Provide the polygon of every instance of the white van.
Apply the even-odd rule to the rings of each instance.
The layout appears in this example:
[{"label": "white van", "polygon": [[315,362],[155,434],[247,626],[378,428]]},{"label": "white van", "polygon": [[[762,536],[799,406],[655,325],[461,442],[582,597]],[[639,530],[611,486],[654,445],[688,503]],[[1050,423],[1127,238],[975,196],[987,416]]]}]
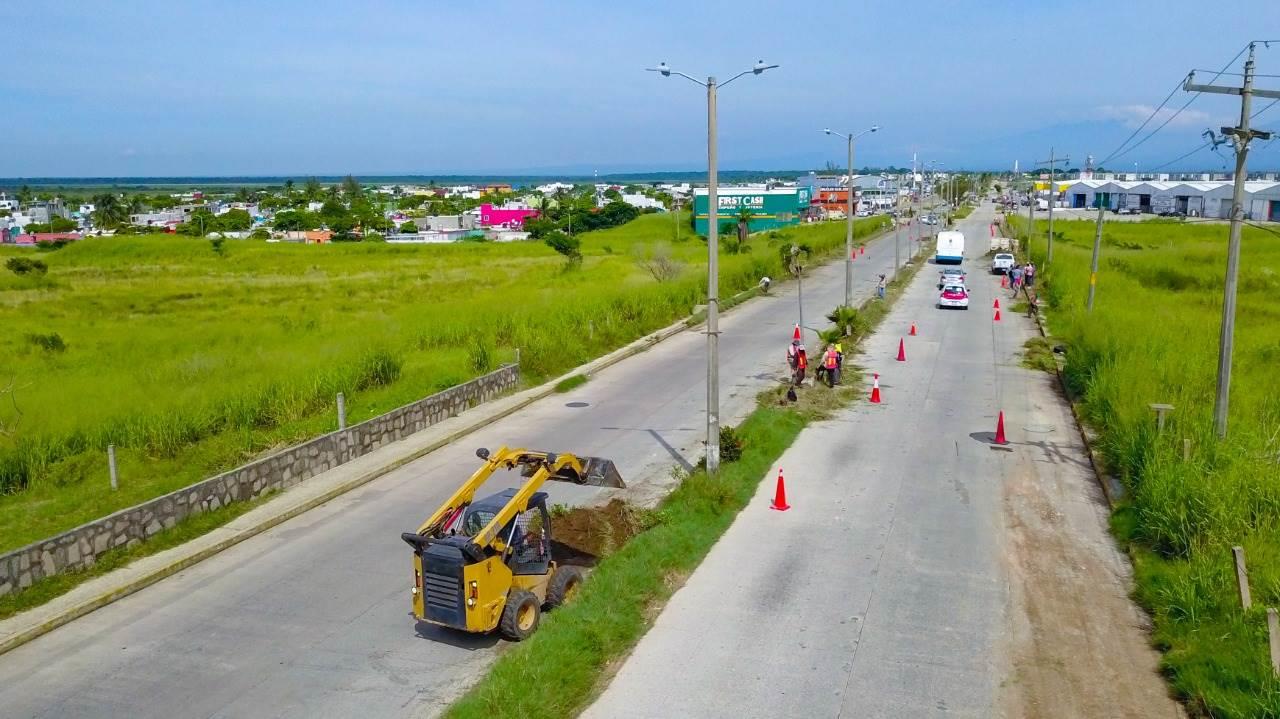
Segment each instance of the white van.
[{"label": "white van", "polygon": [[964,234],[958,231],[943,231],[938,233],[935,260],[936,264],[961,264],[964,256]]}]

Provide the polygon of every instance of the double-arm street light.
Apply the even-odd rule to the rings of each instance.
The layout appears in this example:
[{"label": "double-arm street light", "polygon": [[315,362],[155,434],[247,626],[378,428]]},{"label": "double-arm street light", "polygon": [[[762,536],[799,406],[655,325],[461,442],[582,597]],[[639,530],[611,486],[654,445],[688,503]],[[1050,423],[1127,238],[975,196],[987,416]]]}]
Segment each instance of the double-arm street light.
[{"label": "double-arm street light", "polygon": [[875,132],[879,129],[878,125],[874,125],[862,132],[845,134],[827,128],[822,131],[829,135],[833,135],[846,139],[848,154],[848,193],[847,200],[845,270],[845,294],[844,305],[852,308],[852,279],[854,204],[854,172],[853,168],[854,152],[854,144],[856,139],[866,134]]},{"label": "double-arm street light", "polygon": [[[709,76],[705,82],[689,75],[672,69],[664,62],[647,71],[657,72],[666,77],[677,75],[706,88],[707,95],[708,197],[708,283],[707,314],[707,356],[706,465],[708,474],[718,476],[720,457],[718,386],[718,228],[717,117],[716,111],[717,89],[747,74],[759,75],[778,66],[758,61],[752,68],[741,72],[722,83],[718,83],[714,76]],[[696,219],[696,206],[693,213]]]}]

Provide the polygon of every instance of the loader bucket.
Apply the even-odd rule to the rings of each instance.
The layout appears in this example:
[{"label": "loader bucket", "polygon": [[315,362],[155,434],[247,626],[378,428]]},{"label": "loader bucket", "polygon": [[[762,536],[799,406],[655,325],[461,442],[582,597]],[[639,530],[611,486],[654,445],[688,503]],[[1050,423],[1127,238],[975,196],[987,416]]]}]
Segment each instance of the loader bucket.
[{"label": "loader bucket", "polygon": [[625,488],[625,484],[612,461],[605,458],[578,456],[586,475],[580,476],[568,469],[563,477],[558,475],[557,479],[565,480],[584,485],[619,488]]}]

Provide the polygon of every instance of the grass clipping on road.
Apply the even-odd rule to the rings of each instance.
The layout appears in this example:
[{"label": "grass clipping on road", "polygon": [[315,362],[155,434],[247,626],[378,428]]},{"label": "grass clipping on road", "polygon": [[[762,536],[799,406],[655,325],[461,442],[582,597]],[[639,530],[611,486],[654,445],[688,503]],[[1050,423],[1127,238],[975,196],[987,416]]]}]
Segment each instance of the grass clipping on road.
[{"label": "grass clipping on road", "polygon": [[[647,518],[649,526],[599,562],[574,601],[547,614],[535,636],[505,651],[488,674],[444,714],[449,719],[490,719],[496,716],[557,719],[578,714],[597,695],[611,672],[642,637],[673,593],[678,589],[754,495],[762,478],[808,423],[826,417],[855,398],[859,391],[851,382],[833,389],[815,385],[802,388],[795,404],[785,401],[785,384],[760,394],[758,408],[735,430],[744,445],[739,460],[723,463],[718,481],[699,470],[691,474]],[[854,345],[872,331],[922,264],[918,262],[906,268],[888,288],[888,301],[868,300],[859,312],[865,316],[864,331],[847,343],[846,358],[854,355]]]}]

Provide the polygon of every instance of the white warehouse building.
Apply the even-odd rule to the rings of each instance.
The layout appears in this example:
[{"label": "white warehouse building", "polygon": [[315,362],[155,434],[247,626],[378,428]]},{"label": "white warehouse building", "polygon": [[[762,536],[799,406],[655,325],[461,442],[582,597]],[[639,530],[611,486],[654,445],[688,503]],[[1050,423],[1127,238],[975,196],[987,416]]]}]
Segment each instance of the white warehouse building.
[{"label": "white warehouse building", "polygon": [[[1188,216],[1226,219],[1230,217],[1233,183],[1229,181],[1119,181],[1083,179],[1067,185],[1059,198],[1060,206],[1083,209],[1096,207],[1100,198],[1103,206],[1113,210],[1136,208],[1142,213],[1165,214],[1179,213]],[[1280,222],[1280,181],[1245,181],[1245,219]]]}]

